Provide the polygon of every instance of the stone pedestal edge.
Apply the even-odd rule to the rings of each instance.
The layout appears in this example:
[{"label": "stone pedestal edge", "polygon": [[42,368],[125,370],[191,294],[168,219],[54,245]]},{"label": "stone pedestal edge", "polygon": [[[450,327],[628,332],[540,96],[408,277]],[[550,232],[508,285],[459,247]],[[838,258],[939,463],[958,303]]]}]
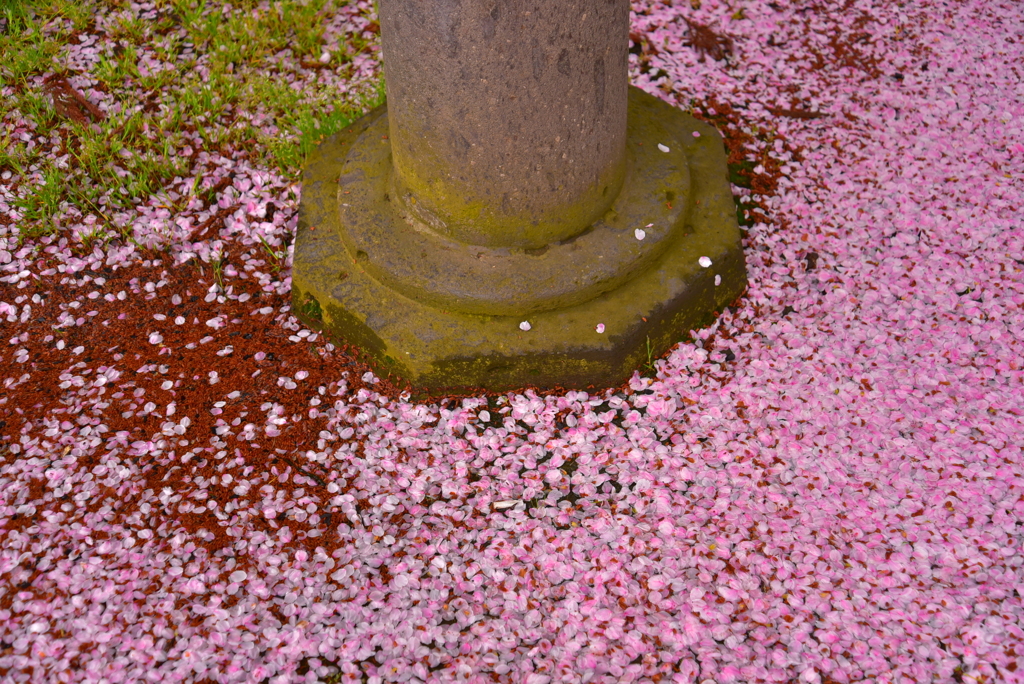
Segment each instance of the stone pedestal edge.
[{"label": "stone pedestal edge", "polygon": [[[365,351],[372,366],[381,375],[409,383],[417,393],[439,395],[450,392],[501,391],[527,387],[579,389],[620,385],[652,355],[659,356],[693,329],[703,327],[746,289],[746,272],[722,139],[714,128],[645,93],[633,93],[648,107],[659,108],[686,148],[691,181],[688,210],[688,232],[673,242],[656,262],[615,289],[582,303],[526,316],[493,316],[445,311],[406,297],[371,278],[342,242],[337,190],[342,164],[373,113],[323,142],[312,154],[304,171],[292,279],[293,312],[307,325],[343,343],[354,344]],[[659,145],[659,140],[632,140],[628,145]],[[666,202],[664,193],[651,194],[650,202]],[[525,319],[530,329],[520,329]]]}]

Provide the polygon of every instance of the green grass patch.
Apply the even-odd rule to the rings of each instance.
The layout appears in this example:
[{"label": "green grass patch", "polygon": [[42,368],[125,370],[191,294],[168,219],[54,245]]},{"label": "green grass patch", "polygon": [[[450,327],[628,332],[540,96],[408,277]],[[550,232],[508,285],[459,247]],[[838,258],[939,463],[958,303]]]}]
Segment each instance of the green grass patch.
[{"label": "green grass patch", "polygon": [[281,117],[285,128],[295,132],[296,138],[292,140],[282,140],[269,136],[263,136],[263,142],[281,170],[286,173],[300,168],[311,151],[324,139],[346,127],[364,112],[382,103],[385,99],[383,79],[376,84],[373,91],[362,96],[354,105],[349,102],[338,100],[326,103],[315,109],[301,108]]},{"label": "green grass patch", "polygon": [[[307,156],[317,144],[383,100],[382,81],[360,93],[346,93],[317,75],[332,72],[343,80],[353,56],[367,47],[363,36],[326,36],[333,14],[348,3],[344,0],[276,0],[268,5],[254,0],[156,0],[154,14],[139,15],[128,0],[0,0],[0,79],[7,88],[0,110],[0,170],[10,171],[18,195],[13,204],[23,215],[19,224],[23,236],[56,231],[56,218],[64,212],[96,215],[109,229],[112,214],[130,209],[194,173],[193,160],[181,154],[185,148],[224,153],[226,144],[255,162],[297,179]],[[82,77],[94,78],[96,92],[82,95],[94,106],[102,99],[109,109],[102,119],[66,98],[65,111],[58,106],[52,85],[41,80]],[[94,36],[97,59],[84,73],[67,71],[65,55],[83,39]],[[297,89],[291,85],[288,70],[294,68],[301,75],[313,75]],[[326,66],[319,61],[328,41],[339,44]],[[26,131],[32,136],[32,145],[20,139]],[[262,118],[254,123],[246,119],[249,112]],[[77,107],[80,114],[68,114],[66,106]]]}]

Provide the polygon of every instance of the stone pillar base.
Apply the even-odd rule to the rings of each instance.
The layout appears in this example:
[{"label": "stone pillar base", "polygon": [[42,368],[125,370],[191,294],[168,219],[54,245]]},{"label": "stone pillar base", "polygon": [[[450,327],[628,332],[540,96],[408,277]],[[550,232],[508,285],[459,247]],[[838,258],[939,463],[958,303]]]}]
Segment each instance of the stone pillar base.
[{"label": "stone pillar base", "polygon": [[627,176],[620,193],[605,216],[575,238],[534,250],[491,249],[452,241],[426,227],[394,192],[385,104],[318,146],[304,170],[293,270],[293,311],[305,324],[343,342],[361,346],[378,373],[408,382],[419,394],[489,390],[607,387],[619,385],[650,357],[662,354],[690,330],[704,325],[746,289],[746,273],[723,143],[714,128],[631,86],[628,105]]}]

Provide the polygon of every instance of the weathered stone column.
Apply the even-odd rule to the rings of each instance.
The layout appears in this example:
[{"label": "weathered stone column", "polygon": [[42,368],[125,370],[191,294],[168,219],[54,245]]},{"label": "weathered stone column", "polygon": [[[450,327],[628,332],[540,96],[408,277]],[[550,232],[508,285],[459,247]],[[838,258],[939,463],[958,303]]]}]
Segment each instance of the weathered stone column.
[{"label": "weathered stone column", "polygon": [[652,355],[659,355],[736,298],[746,286],[745,269],[721,139],[714,129],[627,84],[628,0],[379,0],[388,102],[321,144],[305,168],[293,273],[293,303],[301,320],[365,351],[379,372],[393,374],[424,392],[617,385]]},{"label": "weathered stone column", "polygon": [[495,247],[537,248],[575,236],[601,217],[618,194],[625,172],[627,88],[628,1],[552,0],[489,1],[380,0],[380,17],[384,68],[389,106],[389,128],[398,197],[409,204],[416,216],[440,232],[465,243]]}]

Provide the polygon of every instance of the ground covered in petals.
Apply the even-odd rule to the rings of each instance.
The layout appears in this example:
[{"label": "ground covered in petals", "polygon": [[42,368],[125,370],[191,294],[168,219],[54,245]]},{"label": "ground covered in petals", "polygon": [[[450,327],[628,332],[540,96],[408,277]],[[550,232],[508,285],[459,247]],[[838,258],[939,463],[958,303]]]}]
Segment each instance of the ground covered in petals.
[{"label": "ground covered in petals", "polygon": [[[45,209],[46,173],[7,165],[0,180],[0,671],[11,682],[768,682],[1024,682],[1024,217],[1024,11],[1015,0],[807,1],[634,1],[629,58],[633,83],[719,126],[728,139],[749,272],[748,292],[709,329],[680,332],[680,344],[618,388],[449,398],[420,404],[363,365],[358,356],[302,327],[289,312],[290,255],[300,184],[245,140],[181,126],[171,151],[186,161],[126,209],[111,185],[52,206],[55,230],[26,229]],[[57,114],[86,127],[118,115],[117,97],[96,86],[104,36],[118,22],[161,17],[161,2],[104,6],[62,55],[69,72],[25,74],[21,87],[41,92]],[[308,56],[268,52],[283,80],[306,88],[325,80],[345,89],[377,78],[378,50],[350,51],[344,68],[331,61],[355,35],[373,37],[372,9],[364,1],[337,13]],[[82,182],[65,138],[35,135],[29,114],[4,107],[0,140],[27,145]],[[273,136],[257,111],[234,111],[217,125]],[[147,73],[160,74],[171,58],[159,50],[132,57]],[[257,18],[275,4],[250,3]]]}]

